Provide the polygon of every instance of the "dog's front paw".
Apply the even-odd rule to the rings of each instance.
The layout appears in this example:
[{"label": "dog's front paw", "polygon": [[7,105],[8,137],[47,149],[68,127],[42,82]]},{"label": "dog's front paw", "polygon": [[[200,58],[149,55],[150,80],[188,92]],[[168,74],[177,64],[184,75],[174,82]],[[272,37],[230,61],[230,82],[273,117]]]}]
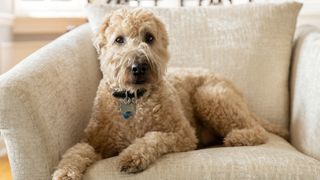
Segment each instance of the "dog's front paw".
[{"label": "dog's front paw", "polygon": [[62,169],[58,169],[54,172],[52,180],[81,180],[81,173],[76,170],[75,170],[71,168],[64,168]]},{"label": "dog's front paw", "polygon": [[134,173],[142,171],[147,168],[148,164],[148,161],[140,154],[121,154],[120,156],[119,165],[119,169],[121,172],[130,173]]}]

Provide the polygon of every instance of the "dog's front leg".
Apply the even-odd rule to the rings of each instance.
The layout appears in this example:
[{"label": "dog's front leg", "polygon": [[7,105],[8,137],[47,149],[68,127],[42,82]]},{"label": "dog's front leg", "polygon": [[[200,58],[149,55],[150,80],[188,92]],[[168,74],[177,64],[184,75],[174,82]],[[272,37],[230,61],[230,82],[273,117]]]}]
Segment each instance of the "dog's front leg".
[{"label": "dog's front leg", "polygon": [[79,143],[70,148],[63,156],[61,161],[60,161],[56,170],[53,174],[53,180],[78,180],[82,179],[83,174],[87,168],[89,166],[101,158],[99,154],[96,153],[94,148],[90,145],[88,143],[82,142],[84,143]]},{"label": "dog's front leg", "polygon": [[185,131],[181,130],[181,132],[175,133],[168,133],[156,131],[146,133],[144,137],[136,139],[133,144],[132,144],[127,148],[121,152],[120,156],[119,165],[120,171],[129,173],[138,172],[143,170],[147,168],[149,164],[153,162],[159,157],[164,154],[171,152],[179,152],[183,151],[192,150],[196,148],[197,144],[197,139],[195,135],[194,136],[194,131]]}]

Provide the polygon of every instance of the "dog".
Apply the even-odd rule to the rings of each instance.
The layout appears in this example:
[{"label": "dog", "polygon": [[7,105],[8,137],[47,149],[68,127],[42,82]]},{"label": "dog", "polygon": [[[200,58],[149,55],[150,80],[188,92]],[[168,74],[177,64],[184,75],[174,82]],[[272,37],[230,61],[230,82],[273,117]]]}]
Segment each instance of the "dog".
[{"label": "dog", "polygon": [[205,70],[201,69],[174,70],[170,72],[166,71],[169,59],[168,46],[168,35],[164,23],[150,11],[138,8],[117,10],[106,16],[104,22],[95,38],[94,43],[99,55],[100,66],[103,76],[100,82],[94,102],[93,112],[82,141],[72,147],[64,154],[53,175],[53,180],[68,179],[80,179],[88,166],[101,159],[118,155],[119,170],[124,173],[136,173],[144,170],[158,158],[168,153],[189,151],[221,142],[224,146],[249,146],[263,144],[268,140],[267,131],[287,138],[288,132],[276,124],[272,124],[250,111],[243,96],[232,83]]}]

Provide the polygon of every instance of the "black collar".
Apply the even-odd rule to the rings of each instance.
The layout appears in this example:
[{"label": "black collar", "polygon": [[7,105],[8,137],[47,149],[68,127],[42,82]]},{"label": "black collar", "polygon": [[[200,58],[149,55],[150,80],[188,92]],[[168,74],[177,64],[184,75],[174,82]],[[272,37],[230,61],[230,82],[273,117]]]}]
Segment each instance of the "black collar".
[{"label": "black collar", "polygon": [[[122,90],[120,91],[116,91],[112,92],[112,95],[116,98],[122,98],[120,99],[130,98],[130,99],[135,97],[135,93],[129,92],[131,91]],[[142,97],[146,91],[145,89],[138,89],[136,93],[137,97],[138,98]]]}]

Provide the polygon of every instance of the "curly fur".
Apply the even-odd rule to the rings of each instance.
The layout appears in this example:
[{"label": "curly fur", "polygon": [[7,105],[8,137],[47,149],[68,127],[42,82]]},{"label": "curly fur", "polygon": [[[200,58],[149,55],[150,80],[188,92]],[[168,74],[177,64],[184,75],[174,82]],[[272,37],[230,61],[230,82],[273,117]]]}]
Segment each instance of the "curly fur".
[{"label": "curly fur", "polygon": [[[53,175],[53,179],[80,179],[88,166],[101,158],[106,158],[119,155],[119,170],[123,172],[132,173],[144,170],[159,157],[167,153],[193,150],[199,147],[207,146],[221,141],[225,146],[246,146],[262,144],[267,141],[267,131],[286,137],[287,131],[262,119],[249,110],[241,93],[228,81],[202,69],[186,69],[182,70],[176,69],[171,72],[165,73],[169,58],[168,49],[168,35],[162,22],[149,11],[141,9],[120,9],[107,16],[96,38],[95,43],[99,56],[103,78],[99,85],[90,121],[85,131],[86,135],[82,142],[75,145],[66,152]],[[147,93],[136,101],[137,110],[135,116],[128,120],[123,119],[119,110],[119,99],[112,96],[113,89],[125,89],[133,92],[141,88],[147,89]],[[150,69],[147,83],[142,85],[130,83],[131,76],[128,67],[140,56],[146,56]],[[143,36],[147,31],[152,33],[156,39],[152,45],[143,42]],[[125,45],[118,45],[114,43],[115,39],[119,35],[126,37]]]}]

